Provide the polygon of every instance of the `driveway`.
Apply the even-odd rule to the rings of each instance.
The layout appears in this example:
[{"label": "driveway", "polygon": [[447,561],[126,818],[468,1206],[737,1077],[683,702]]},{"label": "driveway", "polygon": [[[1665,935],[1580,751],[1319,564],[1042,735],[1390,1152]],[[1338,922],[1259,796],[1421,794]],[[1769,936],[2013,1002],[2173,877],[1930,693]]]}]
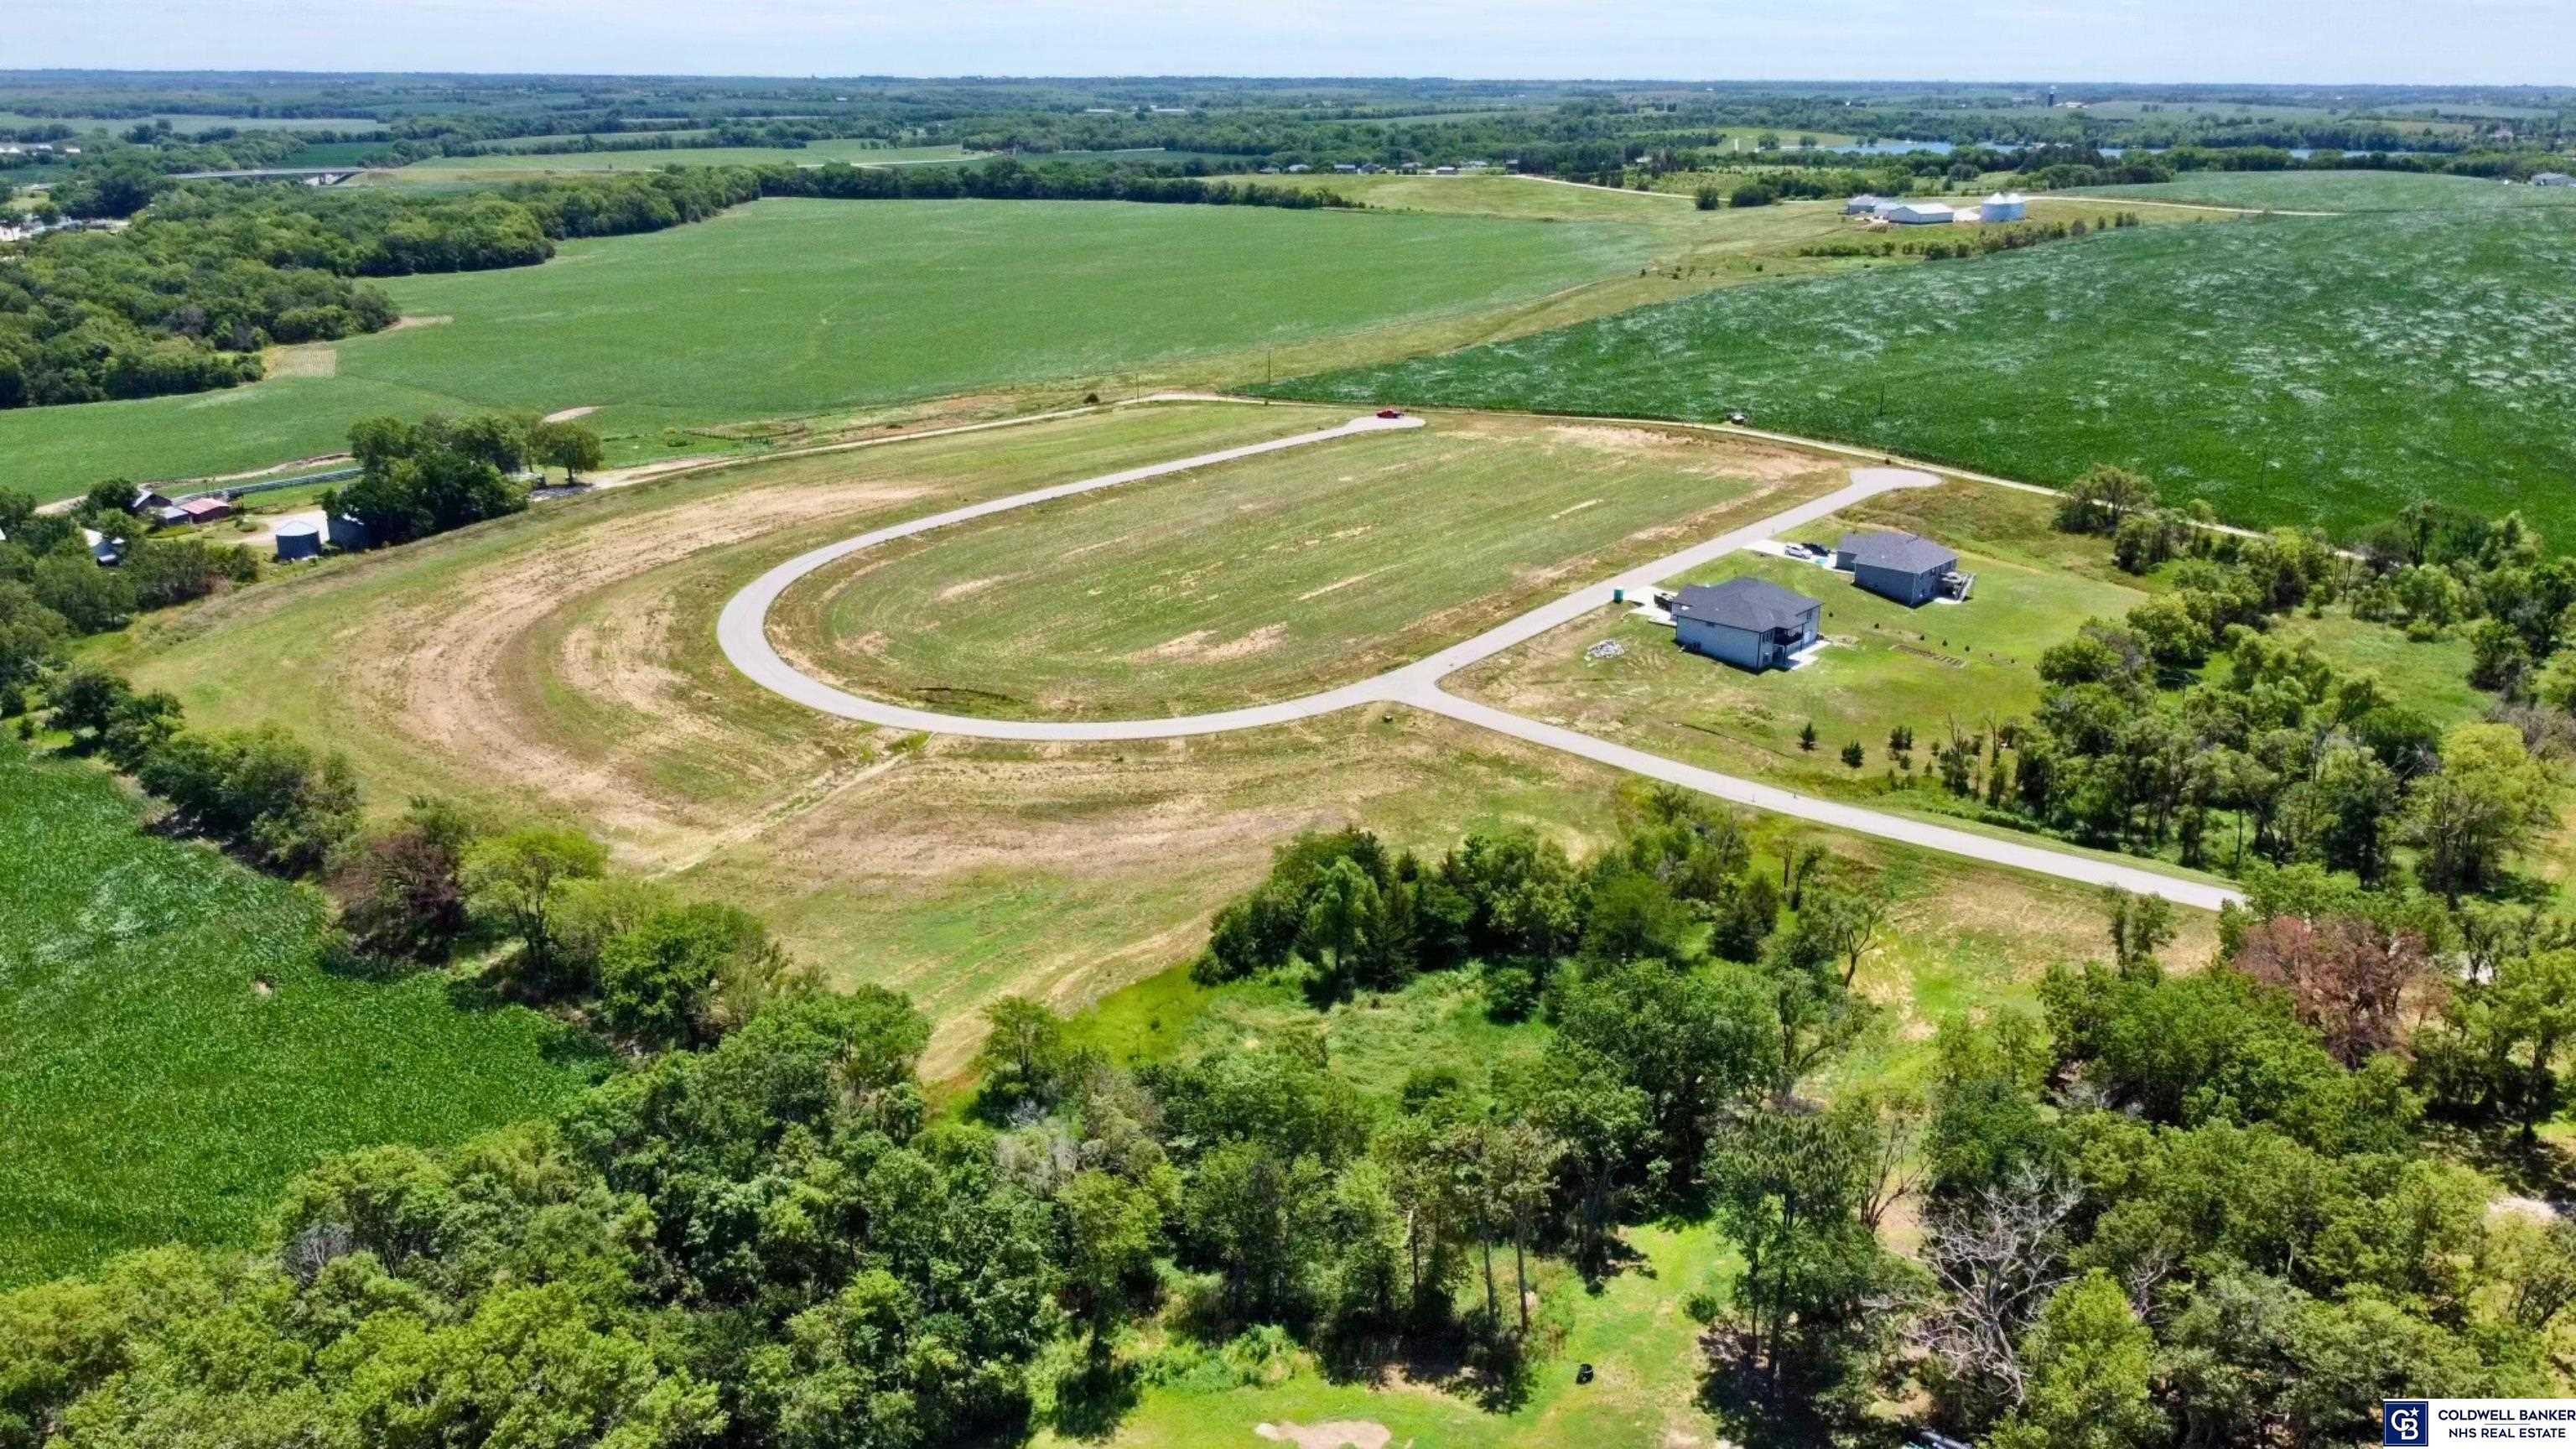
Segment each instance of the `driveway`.
[{"label": "driveway", "polygon": [[1045,488],[888,526],[801,554],[766,572],[730,599],[717,620],[718,645],[750,680],[790,700],[831,715],[897,729],[1016,741],[1132,741],[1212,734],[1288,723],[1358,706],[1397,702],[1736,803],[1844,830],[2082,883],[2115,885],[2208,910],[2243,896],[2232,888],[2169,876],[2155,869],[1974,832],[1815,797],[1677,762],[1447,694],[1439,682],[1457,671],[1610,604],[1614,589],[1640,595],[1659,581],[1804,525],[1890,489],[1934,486],[1939,480],[1929,473],[1894,467],[1854,467],[1847,487],[1586,586],[1406,666],[1338,688],[1290,700],[1206,714],[1118,721],[998,720],[929,711],[857,696],[806,675],[782,658],[768,640],[764,619],[779,597],[802,577],[867,548],[1044,502],[1370,432],[1422,426],[1420,419],[1365,417],[1340,426]]}]

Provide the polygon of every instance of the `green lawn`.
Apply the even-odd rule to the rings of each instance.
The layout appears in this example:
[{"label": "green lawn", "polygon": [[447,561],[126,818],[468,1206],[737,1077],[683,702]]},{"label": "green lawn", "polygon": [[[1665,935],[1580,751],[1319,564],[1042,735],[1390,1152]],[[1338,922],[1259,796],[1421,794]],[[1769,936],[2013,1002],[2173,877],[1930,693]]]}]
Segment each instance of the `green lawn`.
[{"label": "green lawn", "polygon": [[[1915,731],[1918,769],[1954,721],[1963,735],[1990,734],[1992,721],[2026,715],[2039,701],[2038,655],[2092,617],[2118,617],[2147,596],[2140,586],[2037,563],[2037,544],[2007,538],[1991,553],[1959,525],[1975,513],[2016,517],[2021,496],[1956,482],[1930,495],[1895,495],[1896,511],[1864,508],[1799,529],[1797,539],[1830,542],[1848,527],[1912,526],[1950,544],[1976,579],[1970,600],[1908,608],[1859,589],[1845,577],[1813,563],[1748,552],[1734,553],[1666,585],[1760,577],[1822,601],[1826,647],[1805,667],[1756,675],[1680,650],[1669,626],[1606,608],[1466,671],[1457,686],[1472,695],[1668,754],[1810,790],[1876,792],[1891,766],[1886,741],[1896,725]],[[1837,756],[1852,741],[1864,746],[1865,766],[1855,772]],[[1820,735],[1815,751],[1802,750],[1798,733],[1811,721]],[[1622,649],[1615,657],[1591,658],[1594,647],[1614,640]],[[2072,540],[2098,554],[2098,540]]]},{"label": "green lawn", "polygon": [[382,983],[336,974],[323,964],[324,908],[308,891],[247,871],[208,849],[142,834],[134,807],[111,778],[85,764],[38,760],[15,743],[0,744],[0,999],[13,1029],[0,1033],[0,1102],[6,1102],[7,1151],[0,1153],[0,1288],[87,1267],[111,1251],[166,1241],[235,1243],[251,1237],[286,1180],[326,1153],[389,1141],[444,1143],[553,1109],[601,1070],[585,1037],[523,1008],[463,1008],[438,974]]},{"label": "green lawn", "polygon": [[1636,268],[1653,243],[1640,229],[1469,218],[1071,202],[852,202],[769,200],[661,234],[573,243],[544,267],[388,281],[404,314],[450,320],[342,342],[324,365],[250,387],[187,397],[0,412],[0,449],[10,485],[61,498],[108,476],[173,477],[251,468],[344,446],[348,422],[364,415],[503,407],[601,409],[589,422],[640,450],[659,447],[661,429],[806,414],[1035,383],[1112,392],[1198,359],[1259,357],[1259,352],[1468,317]]},{"label": "green lawn", "polygon": [[1299,378],[1276,389],[1282,396],[1704,419],[1746,408],[1760,425],[2053,484],[2102,461],[2145,469],[2168,499],[2206,498],[2231,521],[2359,527],[2422,495],[2492,512],[2519,507],[2563,547],[2576,545],[2576,414],[2563,406],[2576,371],[2576,208],[2548,205],[2463,214],[2436,212],[2138,228],[1966,261],[1883,268],[1793,284],[1738,287],[1457,353]]},{"label": "green lawn", "polygon": [[772,617],[772,634],[820,674],[862,693],[990,716],[1129,717],[1207,711],[1302,695],[1407,663],[1582,583],[1842,485],[1848,470],[1827,459],[1709,435],[1441,414],[1420,430],[1360,436],[1046,505],[855,556],[791,588]]},{"label": "green lawn", "polygon": [[2258,209],[2372,212],[2483,210],[2576,203],[2576,188],[2540,188],[2469,177],[2380,171],[2299,171],[2271,172],[2198,172],[2165,183],[2089,188],[2071,194],[2113,200],[2134,199]]}]

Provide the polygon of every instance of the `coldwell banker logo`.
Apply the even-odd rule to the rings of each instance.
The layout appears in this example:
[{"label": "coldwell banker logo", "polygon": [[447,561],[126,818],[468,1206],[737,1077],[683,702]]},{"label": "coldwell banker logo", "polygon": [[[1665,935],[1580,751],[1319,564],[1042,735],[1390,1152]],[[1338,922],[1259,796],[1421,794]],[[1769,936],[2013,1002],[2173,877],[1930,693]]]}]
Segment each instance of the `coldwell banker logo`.
[{"label": "coldwell banker logo", "polygon": [[2427,1401],[2383,1401],[2383,1446],[2423,1446],[2432,1442],[2429,1436],[2429,1407]]}]

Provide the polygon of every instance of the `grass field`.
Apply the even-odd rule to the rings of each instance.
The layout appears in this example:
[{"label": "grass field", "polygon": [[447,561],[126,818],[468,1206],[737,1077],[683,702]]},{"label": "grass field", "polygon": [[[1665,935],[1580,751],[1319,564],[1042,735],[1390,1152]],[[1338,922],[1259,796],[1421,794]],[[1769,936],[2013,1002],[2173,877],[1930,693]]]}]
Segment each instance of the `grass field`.
[{"label": "grass field", "polygon": [[12,485],[61,498],[110,475],[159,478],[226,472],[337,449],[355,417],[505,407],[599,407],[589,423],[617,437],[622,460],[714,446],[664,429],[844,410],[986,389],[1055,384],[1057,399],[1095,388],[1107,394],[1209,370],[1258,368],[1264,348],[1307,349],[1305,359],[1348,359],[1354,339],[1422,332],[1435,343],[1472,339],[1485,316],[1640,266],[1653,244],[1639,229],[1431,216],[1330,214],[1269,209],[1034,202],[841,202],[771,200],[661,234],[574,243],[541,268],[393,280],[386,285],[406,315],[447,320],[344,342],[257,386],[185,397],[0,412],[0,445]]},{"label": "grass field", "polygon": [[2576,204],[2576,188],[2541,188],[2466,177],[2374,171],[2302,171],[2272,172],[2203,172],[2156,184],[2092,188],[2074,194],[2111,200],[2138,199],[2255,209],[2372,212],[2487,210]]},{"label": "grass field", "polygon": [[[902,737],[809,713],[748,685],[714,649],[713,620],[726,597],[779,559],[870,526],[985,498],[1316,427],[1343,410],[1178,404],[754,465],[597,494],[392,552],[329,562],[141,624],[92,651],[147,687],[174,690],[201,724],[275,722],[349,752],[380,808],[424,792],[587,826],[613,842],[622,866],[761,911],[798,955],[840,982],[880,981],[914,991],[941,1024],[932,1069],[953,1072],[977,1037],[972,1010],[1001,992],[1031,993],[1070,1011],[1194,954],[1210,910],[1260,877],[1273,846],[1297,830],[1362,821],[1407,844],[1439,848],[1476,825],[1533,824],[1577,845],[1606,835],[1618,774],[1409,710],[1350,711],[1275,730],[1149,744],[1030,746]],[[1569,448],[1560,461],[1616,477],[1614,463]],[[1413,529],[1417,563],[1440,553],[1439,533]],[[1390,529],[1341,544],[1383,550],[1400,536]],[[1406,481],[1436,494],[1440,479],[1415,472]],[[1997,875],[2013,892],[2056,889]]]},{"label": "grass field", "polygon": [[1276,388],[1280,396],[1704,419],[1747,408],[1757,424],[2050,484],[2101,461],[2143,468],[2170,500],[2205,498],[2231,521],[2358,527],[2426,494],[2479,510],[2522,509],[2563,547],[2576,546],[2576,416],[2559,404],[2576,377],[2576,208],[2538,206],[2469,214],[2421,213],[2139,228],[1969,261],[1886,268],[1789,285],[1736,288],[1443,356],[1302,378]]},{"label": "grass field", "polygon": [[648,171],[667,166],[739,166],[778,164],[816,166],[836,162],[863,165],[918,164],[971,159],[969,153],[959,146],[895,147],[858,139],[823,139],[801,147],[683,147],[532,154],[510,151],[473,156],[431,158],[390,172],[386,178],[394,182],[449,182],[464,179],[486,182],[549,175],[620,171]]},{"label": "grass field", "polygon": [[287,1179],[325,1153],[388,1141],[442,1143],[549,1110],[601,1070],[584,1036],[527,1010],[461,1008],[436,974],[383,983],[334,974],[323,965],[324,909],[307,891],[251,873],[207,849],[144,835],[134,806],[109,777],[86,764],[39,760],[15,742],[0,744],[0,995],[14,1029],[0,1034],[0,1101],[6,1101],[8,1150],[0,1155],[0,1288],[92,1265],[110,1251],[162,1242],[231,1243],[250,1237]]},{"label": "grass field", "polygon": [[771,634],[810,670],[862,693],[977,715],[1129,718],[1206,711],[1303,695],[1405,664],[1584,582],[1843,485],[1847,470],[1809,454],[1718,436],[1440,414],[1423,430],[1365,436],[1052,504],[858,555],[797,585],[772,615]]}]

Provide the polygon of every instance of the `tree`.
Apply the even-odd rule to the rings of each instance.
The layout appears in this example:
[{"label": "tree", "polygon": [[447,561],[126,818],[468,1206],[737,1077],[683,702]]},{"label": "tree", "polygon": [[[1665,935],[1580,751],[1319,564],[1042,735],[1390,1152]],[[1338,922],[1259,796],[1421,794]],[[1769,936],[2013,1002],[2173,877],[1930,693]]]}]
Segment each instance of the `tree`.
[{"label": "tree", "polygon": [[2425,993],[2437,979],[2436,961],[2421,935],[2362,915],[2349,914],[2313,921],[2294,915],[2275,916],[2249,928],[2231,958],[2234,968],[2287,994],[2300,1020],[2319,1033],[2328,1050],[2347,1068],[2358,1068],[2373,1055],[2402,1045],[2405,1035],[2405,1011],[2425,1005]]},{"label": "tree", "polygon": [[564,468],[568,482],[577,482],[580,471],[596,470],[604,460],[602,440],[595,431],[576,422],[540,422],[530,430],[529,445],[532,458],[540,464]]},{"label": "tree", "polygon": [[1703,211],[1713,211],[1725,204],[1725,193],[1714,184],[1704,184],[1694,191],[1694,202],[1697,209]]},{"label": "tree", "polygon": [[1893,902],[1883,888],[1852,888],[1835,883],[1814,890],[1801,910],[1799,929],[1810,932],[1819,944],[1843,962],[1842,983],[1847,990],[1856,977],[1861,961],[1876,943],[1889,918]]},{"label": "tree", "polygon": [[1818,742],[1818,732],[1813,721],[1809,720],[1802,725],[1798,738],[1801,750],[1805,752],[1814,752]]},{"label": "tree", "polygon": [[1865,762],[1865,749],[1857,740],[1846,744],[1840,752],[1840,758],[1846,766],[1855,770],[1861,768]]},{"label": "tree", "polygon": [[1097,1170],[1077,1173],[1056,1196],[1064,1223],[1066,1290],[1078,1319],[1088,1328],[1094,1356],[1105,1356],[1109,1330],[1153,1282],[1153,1256],[1162,1231],[1162,1209],[1150,1189]]},{"label": "tree", "polygon": [[1485,1153],[1487,1186],[1510,1224],[1514,1249],[1516,1292],[1521,1333],[1525,1338],[1529,1331],[1527,1252],[1531,1223],[1553,1189],[1557,1164],[1566,1154],[1566,1144],[1533,1123],[1514,1121],[1495,1126],[1488,1137]]},{"label": "tree", "polygon": [[1061,1019],[1039,1002],[1008,995],[985,1006],[983,1014],[989,1030],[976,1062],[981,1082],[980,1095],[1007,1112],[1025,1102],[1048,1107],[1059,1099],[1069,1055]]},{"label": "tree", "polygon": [[330,880],[328,889],[340,907],[342,926],[362,953],[385,960],[429,962],[442,958],[468,925],[462,865],[464,849],[473,832],[463,814],[442,802],[415,797],[404,819],[395,827],[367,838]]},{"label": "tree", "polygon": [[2154,1345],[2152,1331],[2137,1319],[2123,1290],[2108,1274],[2096,1269],[2056,1290],[2021,1350],[2027,1366],[2027,1392],[2019,1409],[1987,1441],[2001,1449],[2131,1449],[2161,1443],[2167,1430],[2151,1399]]},{"label": "tree", "polygon": [[1584,1272],[1597,1276],[1603,1269],[1608,1232],[1615,1216],[1621,1174],[1635,1158],[1651,1124],[1647,1093],[1626,1079],[1619,1063],[1596,1050],[1556,1034],[1535,1064],[1506,1071],[1497,1085],[1506,1108],[1517,1118],[1534,1124],[1563,1146],[1562,1164],[1573,1180],[1576,1226],[1574,1259]]},{"label": "tree", "polygon": [[2153,486],[2140,473],[2110,465],[2095,465],[2072,481],[2057,511],[2057,527],[2068,532],[2112,534],[2126,516],[2154,504]]},{"label": "tree", "polygon": [[639,1040],[665,1046],[704,1046],[752,1017],[775,995],[795,990],[802,980],[758,919],[732,906],[701,902],[660,910],[608,944],[598,963],[601,1016],[611,1028]]},{"label": "tree", "polygon": [[573,882],[603,875],[607,859],[605,848],[579,831],[528,827],[473,842],[464,853],[461,870],[472,912],[501,921],[521,942],[522,954],[514,973],[530,989],[543,997],[588,987],[589,982],[563,979],[554,924],[565,893]]},{"label": "tree", "polygon": [[38,682],[46,671],[59,663],[72,630],[61,614],[40,602],[31,587],[14,580],[0,577],[0,715],[11,714],[23,707],[23,691]]},{"label": "tree", "polygon": [[2067,1229],[2083,1197],[2076,1184],[2025,1165],[2007,1182],[1990,1183],[1931,1218],[1922,1257],[1941,1292],[1918,1326],[1922,1342],[1937,1370],[1931,1377],[1934,1393],[1953,1422],[1977,1429],[2023,1404],[2030,1386],[2024,1351],[2033,1323],[2069,1277],[2063,1268]]},{"label": "tree", "polygon": [[1733,1294],[1744,1364],[1758,1374],[1775,1409],[1792,1390],[1809,1399],[1834,1395],[1857,1376],[1857,1352],[1884,1341],[1891,1320],[1863,1307],[1883,1290],[1891,1276],[1876,1241],[1858,1217],[1863,1159],[1844,1120],[1825,1115],[1797,1116],[1759,1110],[1744,1117],[1712,1147],[1708,1176],[1714,1219],[1743,1255],[1744,1269]]},{"label": "tree", "polygon": [[2155,952],[2174,938],[2175,926],[2170,901],[2153,894],[2136,894],[2114,885],[2103,890],[2109,935],[2115,963],[2124,974],[2154,974],[2157,968]]},{"label": "tree", "polygon": [[2507,860],[2527,847],[2552,822],[2551,784],[2544,767],[2530,756],[2517,730],[2502,724],[2463,724],[2443,736],[2440,769],[2416,784],[2403,827],[2406,839],[2420,851],[2418,870],[2427,886],[2455,903],[2463,893],[2490,885]]}]

